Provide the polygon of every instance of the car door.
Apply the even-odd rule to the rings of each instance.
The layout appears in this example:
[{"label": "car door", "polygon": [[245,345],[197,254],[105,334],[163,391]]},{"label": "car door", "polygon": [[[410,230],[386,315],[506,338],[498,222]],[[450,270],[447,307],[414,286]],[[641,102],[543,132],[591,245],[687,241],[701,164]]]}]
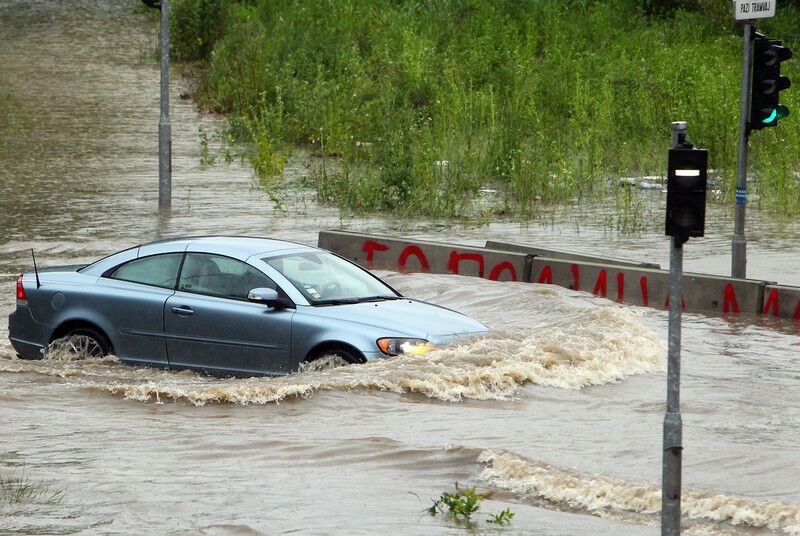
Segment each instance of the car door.
[{"label": "car door", "polygon": [[163,327],[164,321],[164,306],[168,298],[173,295],[180,265],[183,254],[175,252],[136,258],[109,270],[96,283],[96,292],[90,301],[92,308],[105,317],[114,328],[115,333],[109,334],[114,343],[114,352],[124,361],[163,366],[168,366]]},{"label": "car door", "polygon": [[182,268],[176,293],[167,300],[165,307],[165,332],[170,366],[176,368],[191,368],[217,374],[274,374],[290,372],[290,354],[291,324],[295,309],[275,308],[247,301],[247,293],[254,288],[263,287],[278,289],[273,281],[254,267],[233,258],[205,253],[187,253]]}]

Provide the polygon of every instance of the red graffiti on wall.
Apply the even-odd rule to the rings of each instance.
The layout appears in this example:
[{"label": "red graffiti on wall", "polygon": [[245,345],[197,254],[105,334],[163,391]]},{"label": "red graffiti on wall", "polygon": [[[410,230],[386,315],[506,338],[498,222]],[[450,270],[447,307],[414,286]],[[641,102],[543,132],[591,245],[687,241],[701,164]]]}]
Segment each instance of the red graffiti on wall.
[{"label": "red graffiti on wall", "polygon": [[492,269],[490,273],[489,278],[491,280],[497,281],[502,273],[502,272],[506,271],[510,272],[512,282],[513,281],[517,281],[517,275],[514,267],[512,263],[508,261],[504,261],[499,263]]},{"label": "red graffiti on wall", "polygon": [[459,274],[459,263],[462,261],[470,261],[477,262],[479,267],[479,277],[484,278],[484,259],[482,255],[477,253],[459,253],[455,250],[451,252],[450,259],[448,263],[448,269],[454,274]]},{"label": "red graffiti on wall", "polygon": [[765,303],[762,312],[764,315],[768,314],[771,308],[773,316],[779,316],[779,298],[777,289],[772,289],[769,294],[768,298]]},{"label": "red graffiti on wall", "polygon": [[[460,252],[453,250],[449,258],[448,269],[455,274],[460,274],[460,262],[465,261],[477,262],[478,266],[478,274],[481,278],[485,277],[486,263],[483,254],[472,252]],[[416,257],[420,265],[421,271],[430,271],[430,264],[424,252],[420,246],[412,244],[404,248],[400,254],[397,262],[399,270],[403,272],[408,271],[408,263],[411,256]],[[372,267],[375,262],[376,252],[385,252],[390,250],[389,246],[373,240],[366,240],[361,247],[366,256],[365,260],[368,267]],[[508,272],[512,281],[518,281],[516,269],[513,263],[509,261],[502,261],[495,265],[489,273],[489,280],[498,280],[504,272]],[[552,271],[548,266],[546,270],[549,274],[549,282],[552,282]]]},{"label": "red graffiti on wall", "polygon": [[[447,267],[453,274],[459,274],[461,261],[477,262],[479,277],[485,277],[486,263],[484,256],[479,253],[452,250]],[[404,248],[400,254],[397,262],[399,270],[404,272],[408,271],[408,264],[410,257],[415,256],[422,271],[430,271],[430,264],[424,252],[420,246],[412,244]],[[367,239],[362,246],[367,266],[371,268],[376,261],[376,254],[390,251],[390,245]],[[726,314],[740,314],[740,308],[733,283],[727,283],[724,288],[722,312]],[[780,317],[780,291],[774,288],[769,291],[760,314]],[[510,261],[501,261],[489,271],[488,279],[497,281],[507,271],[512,281],[518,281],[515,265]],[[607,285],[607,269],[601,269],[592,293],[605,298],[608,292]],[[553,268],[548,264],[542,268],[536,283],[545,284],[553,284]],[[622,303],[625,298],[625,273],[619,271],[616,275],[617,283],[617,302]],[[639,282],[643,306],[649,306],[649,284],[647,276],[641,276]],[[572,277],[572,289],[580,291],[580,268],[577,263],[570,266]],[[795,320],[800,320],[800,301],[799,300],[791,317]],[[665,309],[669,309],[669,295],[663,304]],[[685,300],[682,296],[681,308],[686,309]]]},{"label": "red graffiti on wall", "polygon": [[[777,317],[780,315],[779,304],[779,294],[778,289],[772,288],[765,302],[762,312],[763,316],[769,314],[771,310],[773,316]],[[793,313],[793,320],[800,320],[800,299]]]},{"label": "red graffiti on wall", "polygon": [[553,284],[553,276],[551,267],[548,265],[543,268],[538,280],[537,283],[544,284]]},{"label": "red graffiti on wall", "polygon": [[646,276],[642,276],[640,279],[640,284],[642,296],[642,306],[649,306],[648,285],[648,281]]},{"label": "red graffiti on wall", "polygon": [[[664,309],[669,309],[670,303],[669,294],[667,294],[667,297],[664,304]],[[684,310],[686,309],[685,301],[683,297],[681,297],[681,309]]]},{"label": "red graffiti on wall", "polygon": [[731,311],[735,314],[741,313],[737,301],[735,291],[732,283],[727,283],[724,290],[723,309],[723,314],[727,314]]},{"label": "red graffiti on wall", "polygon": [[371,240],[367,240],[363,245],[363,250],[366,254],[366,262],[368,267],[371,267],[373,264],[375,251],[384,252],[389,250],[389,246]]},{"label": "red graffiti on wall", "polygon": [[601,269],[595,286],[593,292],[593,294],[603,297],[607,297],[607,289],[606,278],[607,274],[605,269]]},{"label": "red graffiti on wall", "polygon": [[419,246],[413,245],[409,245],[401,253],[398,260],[398,264],[400,271],[405,272],[408,259],[413,254],[418,260],[421,266],[422,271],[429,271],[430,267],[427,258]]}]

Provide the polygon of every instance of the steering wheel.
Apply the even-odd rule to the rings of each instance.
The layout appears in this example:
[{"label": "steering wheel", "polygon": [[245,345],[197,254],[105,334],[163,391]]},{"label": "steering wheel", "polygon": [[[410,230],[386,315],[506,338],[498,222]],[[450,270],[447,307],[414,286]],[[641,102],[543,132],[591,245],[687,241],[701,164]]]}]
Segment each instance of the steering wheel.
[{"label": "steering wheel", "polygon": [[330,281],[322,286],[321,291],[322,296],[326,298],[330,297],[341,292],[341,286],[339,282],[335,281]]}]

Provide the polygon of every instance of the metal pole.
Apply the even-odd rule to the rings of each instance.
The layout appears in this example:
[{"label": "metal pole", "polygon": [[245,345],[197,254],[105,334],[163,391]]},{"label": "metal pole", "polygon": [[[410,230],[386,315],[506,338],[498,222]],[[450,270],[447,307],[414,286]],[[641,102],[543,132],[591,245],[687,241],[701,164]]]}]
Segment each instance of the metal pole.
[{"label": "metal pole", "polygon": [[740,104],[740,113],[738,147],[735,227],[732,245],[732,277],[739,278],[746,278],[746,252],[745,221],[746,197],[747,187],[746,183],[748,162],[748,144],[749,132],[748,123],[751,92],[751,76],[753,52],[752,48],[753,24],[747,21],[744,25],[743,38],[743,53]]},{"label": "metal pole", "polygon": [[161,0],[161,93],[160,97],[161,105],[161,112],[159,124],[159,207],[168,209],[171,205],[171,125],[169,113],[169,0]]},{"label": "metal pole", "polygon": [[[671,241],[670,262],[668,349],[667,398],[667,405],[663,425],[662,499],[661,526],[661,536],[676,536],[680,534],[680,523],[681,511],[680,507],[682,456],[682,422],[680,412],[680,361],[683,245],[685,238],[673,237]],[[672,126],[674,135],[673,148],[685,140],[687,126],[686,122],[674,122]]]}]

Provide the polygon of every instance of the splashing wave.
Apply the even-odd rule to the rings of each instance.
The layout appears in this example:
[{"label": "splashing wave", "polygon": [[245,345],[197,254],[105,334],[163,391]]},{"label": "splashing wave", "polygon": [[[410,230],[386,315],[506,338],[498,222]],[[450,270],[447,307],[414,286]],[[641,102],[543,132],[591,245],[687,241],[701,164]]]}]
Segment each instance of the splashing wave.
[{"label": "splashing wave", "polygon": [[[520,499],[532,502],[538,506],[585,512],[598,516],[647,525],[655,525],[660,521],[661,489],[658,485],[558,468],[545,464],[528,461],[512,453],[497,449],[490,449],[481,453],[477,461],[486,464],[480,476],[492,486],[509,491]],[[681,504],[684,528],[692,534],[726,534],[725,525],[777,531],[792,535],[800,535],[800,506],[789,504],[683,489]]]},{"label": "splashing wave", "polygon": [[215,402],[243,404],[262,404],[311,395],[316,391],[370,389],[402,393],[416,393],[444,401],[455,402],[463,399],[486,400],[506,400],[514,397],[522,386],[528,383],[565,389],[573,389],[619,381],[631,375],[657,371],[663,366],[664,346],[655,333],[641,325],[635,315],[621,308],[604,307],[578,311],[569,319],[535,326],[526,334],[495,333],[439,349],[425,356],[405,356],[371,362],[363,365],[331,368],[328,364],[303,368],[301,372],[277,378],[217,379],[186,372],[178,373],[160,370],[122,366],[114,358],[90,359],[81,361],[45,360],[40,361],[0,360],[0,372],[36,373],[60,378],[90,389],[106,391],[136,400],[184,400],[199,405]]}]

